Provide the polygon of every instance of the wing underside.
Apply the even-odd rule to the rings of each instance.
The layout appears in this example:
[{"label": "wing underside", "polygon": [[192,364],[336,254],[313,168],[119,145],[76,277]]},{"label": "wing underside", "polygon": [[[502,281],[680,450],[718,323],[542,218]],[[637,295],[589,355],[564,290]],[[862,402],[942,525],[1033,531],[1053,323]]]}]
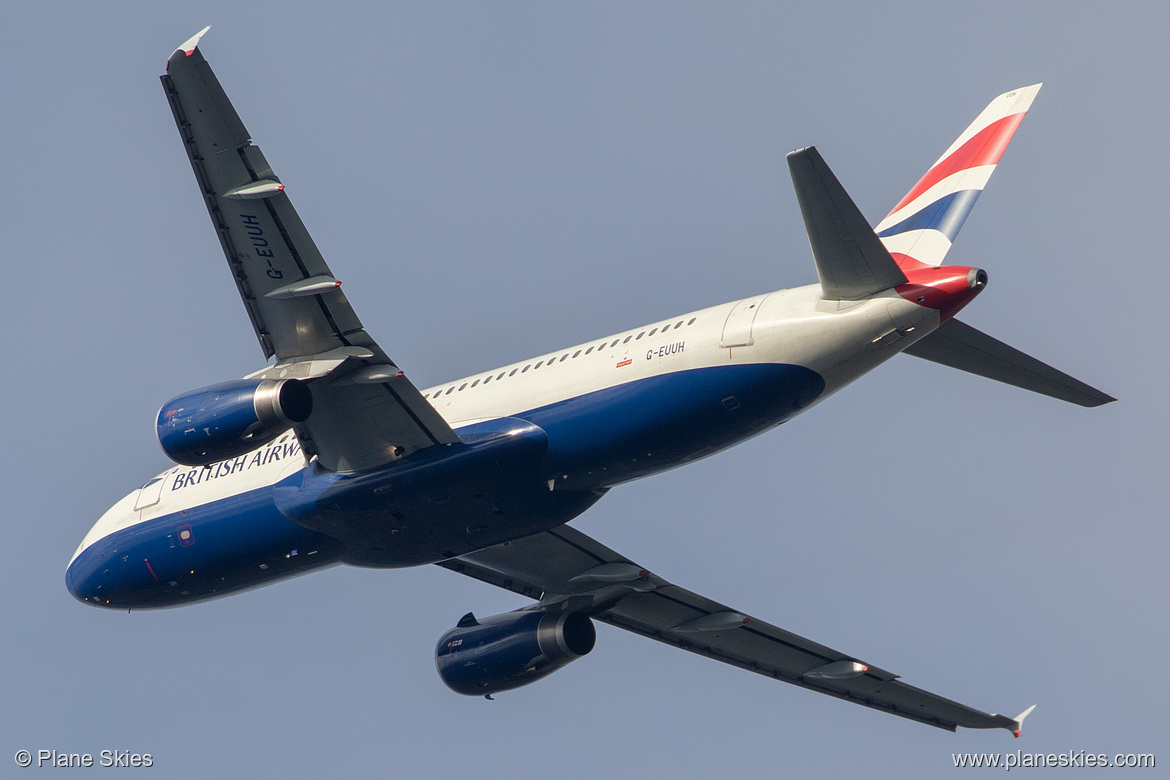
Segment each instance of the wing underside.
[{"label": "wing underside", "polygon": [[538,600],[529,608],[555,612],[580,611],[604,622],[656,640],[754,672],[852,702],[952,731],[958,727],[1019,729],[1020,719],[985,713],[899,681],[894,674],[747,615],[665,581],[571,527],[562,527],[441,563],[446,568]]},{"label": "wing underside", "polygon": [[296,430],[307,453],[315,454],[329,470],[349,472],[367,470],[426,446],[457,441],[457,436],[365,330],[298,215],[280,181],[258,147],[251,144],[250,135],[197,45],[205,30],[172,53],[161,80],[209,214],[265,357],[277,360],[274,365],[254,375],[272,378],[298,378],[312,383],[314,414]]}]

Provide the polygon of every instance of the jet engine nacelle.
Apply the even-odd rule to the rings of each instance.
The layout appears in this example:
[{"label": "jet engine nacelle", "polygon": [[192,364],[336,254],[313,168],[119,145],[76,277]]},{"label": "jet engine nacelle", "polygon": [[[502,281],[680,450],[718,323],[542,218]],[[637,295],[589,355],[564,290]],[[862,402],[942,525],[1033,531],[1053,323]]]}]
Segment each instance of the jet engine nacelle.
[{"label": "jet engine nacelle", "polygon": [[436,664],[440,677],[449,688],[464,695],[486,695],[519,687],[536,681],[591,651],[597,634],[590,618],[582,613],[513,612],[478,621],[471,612],[460,620],[458,626],[442,636],[436,648]]},{"label": "jet engine nacelle", "polygon": [[159,410],[156,427],[157,437],[164,452],[177,463],[190,466],[202,466],[242,455],[272,440],[296,424],[307,420],[312,410],[312,398],[307,384],[295,379],[269,380],[244,380],[226,382],[186,393],[171,400]]}]

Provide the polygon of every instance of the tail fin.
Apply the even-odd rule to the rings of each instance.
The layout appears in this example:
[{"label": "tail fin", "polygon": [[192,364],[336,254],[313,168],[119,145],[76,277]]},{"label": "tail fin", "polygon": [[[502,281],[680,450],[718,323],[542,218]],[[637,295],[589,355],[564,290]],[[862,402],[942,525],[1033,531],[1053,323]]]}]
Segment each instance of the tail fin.
[{"label": "tail fin", "polygon": [[874,230],[902,270],[941,265],[955,238],[1042,85],[1036,84],[1008,92],[995,98]]}]

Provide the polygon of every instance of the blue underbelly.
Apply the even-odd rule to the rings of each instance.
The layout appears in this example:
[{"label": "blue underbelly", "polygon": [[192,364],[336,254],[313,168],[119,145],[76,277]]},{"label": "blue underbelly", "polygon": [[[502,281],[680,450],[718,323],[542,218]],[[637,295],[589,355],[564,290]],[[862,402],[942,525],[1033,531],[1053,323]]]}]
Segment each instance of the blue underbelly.
[{"label": "blue underbelly", "polygon": [[95,605],[116,608],[149,608],[166,607],[226,595],[337,563],[344,552],[339,541],[303,528],[289,521],[273,504],[271,486],[143,522],[106,536],[84,550],[66,571],[67,588],[78,599]]},{"label": "blue underbelly", "polygon": [[67,570],[67,586],[74,596],[88,603],[116,608],[169,607],[233,593],[343,561],[371,566],[417,566],[560,525],[584,511],[611,485],[667,469],[725,448],[779,424],[816,399],[825,390],[822,378],[811,370],[791,365],[747,364],[678,372],[635,381],[516,414],[539,428],[492,439],[488,430],[503,420],[459,430],[465,440],[447,450],[425,449],[375,472],[349,477],[304,470],[280,483],[143,522],[106,536],[83,551]]},{"label": "blue underbelly", "polygon": [[589,393],[516,415],[541,427],[548,434],[549,448],[546,460],[548,478],[557,478],[557,488],[582,489],[605,487],[668,469],[724,449],[783,422],[814,401],[824,391],[825,381],[811,369],[785,364],[742,364],[689,370],[656,376]]}]

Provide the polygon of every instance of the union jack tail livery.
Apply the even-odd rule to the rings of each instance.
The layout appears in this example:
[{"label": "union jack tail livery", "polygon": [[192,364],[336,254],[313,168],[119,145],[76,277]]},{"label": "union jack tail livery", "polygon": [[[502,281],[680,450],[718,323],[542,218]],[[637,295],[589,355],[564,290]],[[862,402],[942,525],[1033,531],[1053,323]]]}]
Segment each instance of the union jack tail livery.
[{"label": "union jack tail livery", "polygon": [[1007,92],[995,98],[878,225],[875,231],[893,258],[903,270],[941,265],[954,240],[1042,85],[1036,84]]}]

